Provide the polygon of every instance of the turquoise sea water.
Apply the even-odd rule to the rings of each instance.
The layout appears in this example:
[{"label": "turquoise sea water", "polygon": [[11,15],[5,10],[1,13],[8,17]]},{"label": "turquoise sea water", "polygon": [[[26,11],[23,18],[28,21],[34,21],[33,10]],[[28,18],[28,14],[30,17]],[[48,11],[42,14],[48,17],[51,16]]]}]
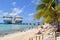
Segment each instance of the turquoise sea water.
[{"label": "turquoise sea water", "polygon": [[30,29],[35,28],[38,26],[36,25],[26,25],[14,24],[0,24],[0,35],[8,34],[9,33],[13,33],[19,31],[25,31]]}]

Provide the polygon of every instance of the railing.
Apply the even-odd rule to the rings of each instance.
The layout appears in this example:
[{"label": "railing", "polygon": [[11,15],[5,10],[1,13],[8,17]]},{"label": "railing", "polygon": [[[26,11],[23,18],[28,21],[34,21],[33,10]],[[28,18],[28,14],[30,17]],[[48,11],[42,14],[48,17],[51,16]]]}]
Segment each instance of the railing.
[{"label": "railing", "polygon": [[35,35],[34,37],[30,37],[29,40],[57,40],[56,33],[57,32],[53,32],[53,34],[43,35],[45,34]]},{"label": "railing", "polygon": [[31,40],[41,40],[42,39],[41,35],[36,35],[33,37],[28,39]]}]

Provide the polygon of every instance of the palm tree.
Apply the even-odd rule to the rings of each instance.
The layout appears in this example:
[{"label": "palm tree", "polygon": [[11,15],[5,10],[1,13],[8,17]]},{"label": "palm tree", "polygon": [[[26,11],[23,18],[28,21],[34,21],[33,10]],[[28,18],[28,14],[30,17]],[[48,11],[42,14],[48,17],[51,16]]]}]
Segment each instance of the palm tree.
[{"label": "palm tree", "polygon": [[[38,4],[36,10],[37,8],[37,12],[34,17],[36,19],[40,19],[42,16],[44,18],[42,22],[45,23],[51,23],[56,22],[60,22],[60,5],[58,4],[58,0],[41,0],[42,4]],[[56,27],[58,25],[57,23]]]}]

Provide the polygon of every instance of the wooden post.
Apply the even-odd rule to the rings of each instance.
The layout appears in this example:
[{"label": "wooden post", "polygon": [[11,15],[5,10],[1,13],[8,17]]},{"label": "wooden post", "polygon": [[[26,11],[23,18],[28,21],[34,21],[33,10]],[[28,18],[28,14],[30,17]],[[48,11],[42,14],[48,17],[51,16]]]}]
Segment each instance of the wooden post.
[{"label": "wooden post", "polygon": [[56,35],[56,30],[55,33],[55,40],[57,40]]},{"label": "wooden post", "polygon": [[30,38],[28,39],[30,40]]},{"label": "wooden post", "polygon": [[33,38],[31,39],[33,40]]},{"label": "wooden post", "polygon": [[43,33],[42,35],[42,40],[43,40]]},{"label": "wooden post", "polygon": [[36,35],[36,40],[37,40],[37,36]]},{"label": "wooden post", "polygon": [[39,35],[39,40],[40,40],[40,36]]},{"label": "wooden post", "polygon": [[33,40],[33,38],[29,38],[29,40]]}]

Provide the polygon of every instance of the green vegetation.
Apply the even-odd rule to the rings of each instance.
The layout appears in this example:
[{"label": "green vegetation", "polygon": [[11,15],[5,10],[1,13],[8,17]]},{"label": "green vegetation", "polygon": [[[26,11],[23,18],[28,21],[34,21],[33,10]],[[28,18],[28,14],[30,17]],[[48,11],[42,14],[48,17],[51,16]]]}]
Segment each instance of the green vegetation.
[{"label": "green vegetation", "polygon": [[42,22],[45,23],[49,23],[56,22],[60,22],[60,6],[58,2],[58,0],[41,0],[42,3],[37,5],[36,10],[37,8],[37,12],[34,17],[36,19],[40,19],[42,16],[44,18]]}]

